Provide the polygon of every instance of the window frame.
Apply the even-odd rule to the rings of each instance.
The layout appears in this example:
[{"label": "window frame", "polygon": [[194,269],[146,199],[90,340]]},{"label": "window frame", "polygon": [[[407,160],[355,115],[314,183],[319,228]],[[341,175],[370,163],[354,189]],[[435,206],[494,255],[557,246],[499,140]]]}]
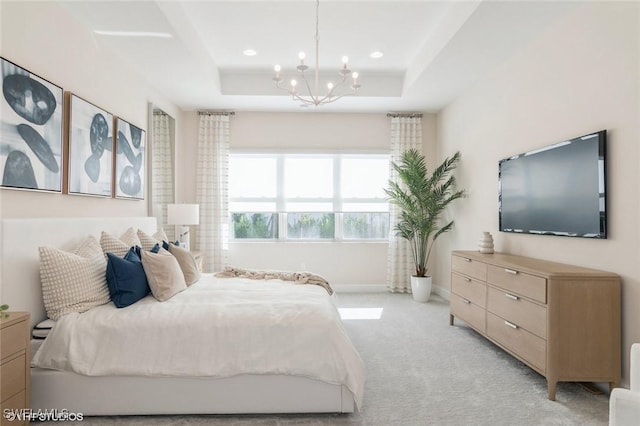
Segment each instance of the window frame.
[{"label": "window frame", "polygon": [[[230,151],[230,157],[265,158],[271,158],[276,160],[276,197],[232,197],[229,192],[229,213],[230,241],[235,242],[307,242],[320,243],[335,242],[358,243],[378,243],[388,241],[387,237],[381,238],[344,238],[344,213],[389,213],[389,204],[385,198],[343,198],[341,192],[341,164],[343,159],[350,158],[372,159],[376,158],[386,160],[391,168],[391,157],[389,153],[377,151],[341,152],[314,152],[280,150],[276,151],[252,150],[245,149]],[[287,198],[285,194],[285,158],[304,158],[331,158],[333,163],[333,198],[315,198],[311,197],[297,198]],[[297,238],[289,238],[288,233],[288,213],[326,213],[334,215],[334,239],[314,238],[307,239]],[[235,238],[233,234],[232,213],[276,213],[278,218],[277,238]],[[287,204],[292,202],[305,203],[332,203],[332,209],[323,211],[287,210]],[[254,209],[239,211],[230,209],[234,202],[238,203],[247,202],[260,203],[275,202],[275,210],[259,210]],[[361,210],[355,210],[343,211],[343,204],[384,204],[385,208],[379,211]],[[389,222],[389,231],[391,226]]]}]

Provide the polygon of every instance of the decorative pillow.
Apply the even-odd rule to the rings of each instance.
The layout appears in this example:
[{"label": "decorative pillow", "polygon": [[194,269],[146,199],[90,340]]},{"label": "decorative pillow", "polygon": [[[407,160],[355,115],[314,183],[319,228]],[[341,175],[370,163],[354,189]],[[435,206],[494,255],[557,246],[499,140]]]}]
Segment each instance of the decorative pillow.
[{"label": "decorative pillow", "polygon": [[151,236],[150,236],[138,228],[137,235],[141,244],[140,244],[144,250],[150,250],[156,244],[163,245],[163,242],[168,242],[168,237],[162,229],[159,230]]},{"label": "decorative pillow", "polygon": [[101,232],[100,244],[104,253],[112,253],[121,258],[128,252],[131,247],[141,244],[136,232],[131,226],[119,239],[104,231]]},{"label": "decorative pillow", "polygon": [[147,251],[142,251],[142,264],[152,293],[155,298],[160,301],[165,301],[187,288],[184,276],[176,258],[165,249],[160,249],[159,253],[154,253]]},{"label": "decorative pillow", "polygon": [[[141,259],[142,257],[141,253],[144,251],[142,247],[138,246],[137,246],[132,247],[132,248],[137,256]],[[160,249],[160,247],[159,243],[156,243],[149,251],[153,253],[158,253]]]},{"label": "decorative pillow", "polygon": [[82,257],[88,258],[92,257],[97,256],[103,253],[101,246],[98,240],[95,237],[91,236],[84,240],[80,245],[74,252],[76,254]]},{"label": "decorative pillow", "polygon": [[56,248],[46,247],[39,247],[40,265],[40,273],[42,288],[43,300],[47,314],[50,319],[56,320],[66,314],[74,312],[81,313],[93,308],[110,302],[105,273],[106,265],[106,260],[101,250],[97,250],[97,246],[92,241],[84,241],[77,251],[83,255],[66,252]]},{"label": "decorative pillow", "polygon": [[107,253],[108,260],[106,272],[106,277],[110,295],[112,300],[117,308],[123,308],[131,305],[148,295],[150,290],[141,259],[133,246],[122,259],[112,253]]},{"label": "decorative pillow", "polygon": [[176,246],[170,243],[169,248],[169,252],[176,258],[183,273],[185,281],[188,286],[193,284],[197,282],[200,278],[200,272],[196,261],[191,252],[187,250]]},{"label": "decorative pillow", "polygon": [[47,319],[42,321],[35,326],[32,331],[32,338],[39,340],[44,340],[48,335],[51,330],[55,324],[55,320]]}]

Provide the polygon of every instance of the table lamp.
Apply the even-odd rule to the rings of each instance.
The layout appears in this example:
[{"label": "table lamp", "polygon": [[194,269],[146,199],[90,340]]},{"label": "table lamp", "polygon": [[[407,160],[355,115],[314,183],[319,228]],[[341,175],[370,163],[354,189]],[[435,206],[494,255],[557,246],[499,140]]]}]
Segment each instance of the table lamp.
[{"label": "table lamp", "polygon": [[167,219],[167,225],[176,225],[179,229],[178,235],[179,235],[178,239],[180,246],[188,250],[189,250],[189,225],[199,225],[199,204],[168,204]]}]

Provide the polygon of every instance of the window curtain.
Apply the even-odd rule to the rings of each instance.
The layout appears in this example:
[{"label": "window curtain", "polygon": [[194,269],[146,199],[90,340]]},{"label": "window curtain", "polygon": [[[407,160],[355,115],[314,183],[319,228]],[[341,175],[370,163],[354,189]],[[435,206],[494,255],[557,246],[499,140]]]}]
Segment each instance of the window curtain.
[{"label": "window curtain", "polygon": [[200,207],[200,223],[197,234],[196,243],[197,248],[202,254],[204,272],[220,271],[227,265],[228,241],[228,174],[229,152],[229,115],[217,113],[199,113],[199,128],[197,166],[196,199]]},{"label": "window curtain", "polygon": [[157,219],[158,223],[158,228],[164,230],[170,241],[175,240],[175,226],[167,226],[167,205],[174,203],[174,164],[172,143],[170,129],[170,118],[166,113],[159,111],[154,111],[152,118],[152,126],[151,167],[152,171],[151,194],[153,214]]},{"label": "window curtain", "polygon": [[[410,278],[414,272],[414,268],[410,246],[406,240],[396,236],[394,228],[399,219],[399,209],[394,205],[390,203],[390,226],[387,273],[387,286],[390,292],[411,293]],[[410,114],[406,115],[396,114],[389,114],[391,122],[391,147],[390,158],[392,162],[398,163],[403,153],[412,148],[422,151],[422,137],[421,114]],[[396,181],[399,177],[390,163],[390,180]]]}]

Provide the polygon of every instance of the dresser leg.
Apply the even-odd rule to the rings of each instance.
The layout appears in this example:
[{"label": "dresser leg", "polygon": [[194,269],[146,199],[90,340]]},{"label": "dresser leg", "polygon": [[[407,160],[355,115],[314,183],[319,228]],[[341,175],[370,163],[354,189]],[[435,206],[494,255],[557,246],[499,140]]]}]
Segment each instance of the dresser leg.
[{"label": "dresser leg", "polygon": [[450,315],[450,326],[453,326],[454,324],[454,317],[451,313]]},{"label": "dresser leg", "polygon": [[556,401],[556,389],[557,381],[553,379],[547,379],[548,385],[548,399],[552,401]]}]

